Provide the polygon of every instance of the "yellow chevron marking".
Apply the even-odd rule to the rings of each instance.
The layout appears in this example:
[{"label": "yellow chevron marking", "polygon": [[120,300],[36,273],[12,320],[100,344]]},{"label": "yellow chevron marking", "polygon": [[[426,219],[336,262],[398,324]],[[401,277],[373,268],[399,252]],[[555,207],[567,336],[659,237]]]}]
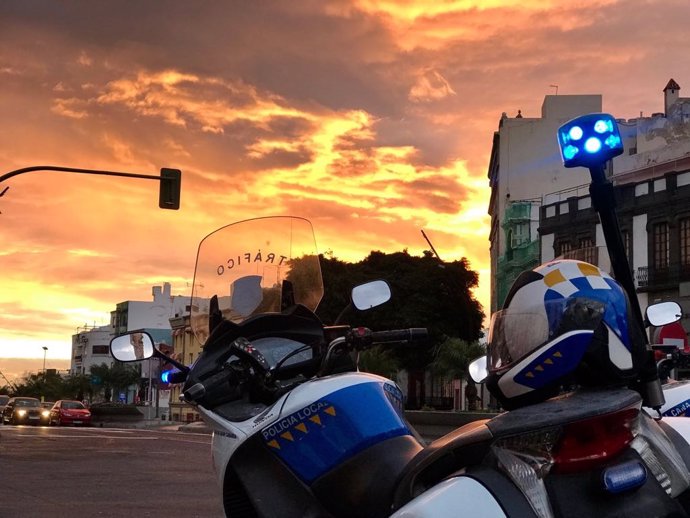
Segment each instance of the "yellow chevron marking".
[{"label": "yellow chevron marking", "polygon": [[319,425],[323,424],[321,422],[321,421],[320,417],[317,415],[315,415],[309,418],[309,419],[315,423]]},{"label": "yellow chevron marking", "polygon": [[304,433],[308,433],[305,423],[301,423],[297,425],[296,424],[295,428]]},{"label": "yellow chevron marking", "polygon": [[544,276],[544,282],[547,286],[552,287],[558,284],[567,280],[561,272],[560,270],[553,270]]},{"label": "yellow chevron marking", "polygon": [[277,449],[280,449],[279,443],[275,440],[272,440],[267,443],[270,447]]},{"label": "yellow chevron marking", "polygon": [[544,369],[541,365],[537,365],[535,368],[536,371],[542,372]]},{"label": "yellow chevron marking", "polygon": [[553,354],[553,357],[560,358],[562,357],[562,354],[558,351]]},{"label": "yellow chevron marking", "polygon": [[529,378],[533,378],[534,376],[535,375],[531,372],[529,372],[524,375]]},{"label": "yellow chevron marking", "polygon": [[337,415],[336,414],[335,408],[332,406],[327,408],[324,411],[330,415],[333,416]]},{"label": "yellow chevron marking", "polygon": [[596,276],[600,276],[600,273],[598,269],[594,266],[590,264],[584,263],[578,263],[578,265],[577,265],[579,269],[585,276],[589,275]]},{"label": "yellow chevron marking", "polygon": [[294,441],[292,434],[288,431],[285,432],[280,435],[287,440],[292,441]]},{"label": "yellow chevron marking", "polygon": [[544,363],[550,365],[552,365],[554,361],[549,358],[548,358],[544,360]]}]

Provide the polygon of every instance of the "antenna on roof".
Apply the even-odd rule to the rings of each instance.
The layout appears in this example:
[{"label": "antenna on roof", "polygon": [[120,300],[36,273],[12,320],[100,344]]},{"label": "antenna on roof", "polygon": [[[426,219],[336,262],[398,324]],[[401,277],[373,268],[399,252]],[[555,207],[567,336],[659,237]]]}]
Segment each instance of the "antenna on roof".
[{"label": "antenna on roof", "polygon": [[427,236],[423,229],[421,229],[421,232],[423,236],[429,245],[431,249],[431,250],[440,262],[443,263],[443,261],[438,254],[433,245]]}]

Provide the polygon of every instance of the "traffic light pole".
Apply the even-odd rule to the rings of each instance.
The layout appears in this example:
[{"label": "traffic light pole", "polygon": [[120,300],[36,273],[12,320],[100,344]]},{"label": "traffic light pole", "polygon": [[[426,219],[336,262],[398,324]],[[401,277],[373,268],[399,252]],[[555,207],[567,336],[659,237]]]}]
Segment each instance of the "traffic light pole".
[{"label": "traffic light pole", "polygon": [[[160,182],[159,197],[159,207],[165,209],[170,209],[175,210],[179,209],[181,182],[181,171],[176,169],[162,168],[159,176],[111,171],[86,169],[55,166],[33,166],[12,171],[0,176],[0,183],[13,177],[21,174],[36,171],[48,171],[74,173],[80,174],[103,175],[155,180]],[[0,198],[6,193],[9,188],[8,186],[0,192]]]}]

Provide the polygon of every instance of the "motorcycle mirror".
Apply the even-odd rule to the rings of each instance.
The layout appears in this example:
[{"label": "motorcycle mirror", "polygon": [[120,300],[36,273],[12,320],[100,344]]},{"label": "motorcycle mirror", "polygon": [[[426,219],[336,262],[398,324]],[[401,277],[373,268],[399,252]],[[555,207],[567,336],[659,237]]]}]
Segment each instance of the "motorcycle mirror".
[{"label": "motorcycle mirror", "polygon": [[647,307],[645,314],[646,321],[651,325],[657,327],[673,323],[681,319],[682,314],[682,310],[679,304],[673,301],[668,301],[666,302],[657,303]]},{"label": "motorcycle mirror", "polygon": [[386,281],[382,280],[378,280],[355,286],[352,290],[351,297],[353,305],[359,310],[366,310],[380,305],[390,300],[391,294],[390,287]]},{"label": "motorcycle mirror", "polygon": [[111,355],[117,360],[123,362],[131,362],[151,358],[154,354],[154,346],[152,338],[147,332],[136,331],[124,334],[111,339],[110,346]]},{"label": "motorcycle mirror", "polygon": [[488,375],[487,362],[487,356],[481,356],[469,364],[468,370],[470,376],[475,383],[483,383],[486,379]]}]

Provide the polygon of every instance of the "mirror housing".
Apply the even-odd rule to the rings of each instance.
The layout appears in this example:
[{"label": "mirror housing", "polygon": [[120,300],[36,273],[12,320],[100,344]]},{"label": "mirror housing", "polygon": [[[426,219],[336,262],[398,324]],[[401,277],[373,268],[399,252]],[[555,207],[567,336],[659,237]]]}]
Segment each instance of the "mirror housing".
[{"label": "mirror housing", "polygon": [[679,304],[673,301],[667,301],[654,304],[648,306],[645,312],[645,319],[648,324],[652,326],[657,327],[677,322],[682,316],[682,310]]},{"label": "mirror housing", "polygon": [[353,305],[359,310],[367,310],[379,306],[390,300],[391,296],[391,292],[390,287],[386,281],[382,280],[377,280],[356,286],[352,289],[351,298]]},{"label": "mirror housing", "polygon": [[110,347],[111,355],[117,360],[121,362],[130,362],[143,360],[153,357],[155,353],[154,343],[151,337],[148,333],[140,331],[133,331],[113,338],[110,343]]}]

